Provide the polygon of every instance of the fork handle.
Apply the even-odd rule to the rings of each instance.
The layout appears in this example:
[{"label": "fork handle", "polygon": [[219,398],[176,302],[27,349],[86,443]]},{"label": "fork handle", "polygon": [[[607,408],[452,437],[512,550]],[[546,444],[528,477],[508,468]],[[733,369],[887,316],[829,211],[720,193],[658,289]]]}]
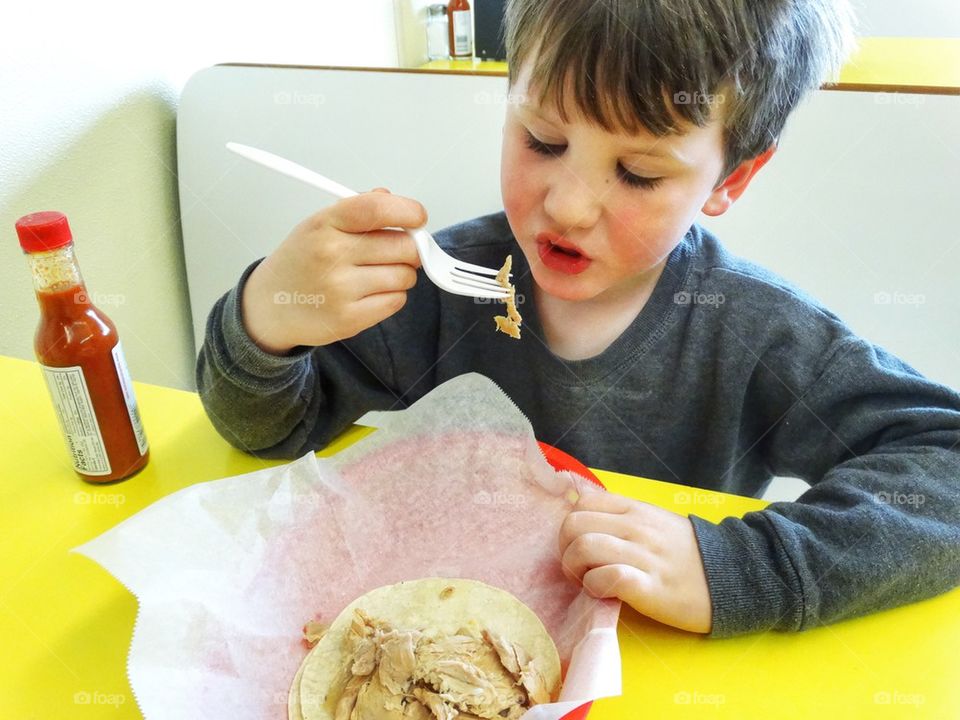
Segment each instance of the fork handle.
[{"label": "fork handle", "polygon": [[306,168],[294,162],[264,150],[233,142],[227,142],[226,147],[233,152],[252,161],[327,192],[341,198],[355,197],[358,193],[316,172]]},{"label": "fork handle", "polygon": [[[233,142],[226,142],[226,148],[247,159],[283,174],[325,191],[340,198],[346,198],[358,195],[358,193],[314,171],[304,167],[292,161],[261,149]],[[426,257],[433,240],[429,233],[423,228],[412,229],[396,228],[407,232],[414,240],[421,258]]]}]

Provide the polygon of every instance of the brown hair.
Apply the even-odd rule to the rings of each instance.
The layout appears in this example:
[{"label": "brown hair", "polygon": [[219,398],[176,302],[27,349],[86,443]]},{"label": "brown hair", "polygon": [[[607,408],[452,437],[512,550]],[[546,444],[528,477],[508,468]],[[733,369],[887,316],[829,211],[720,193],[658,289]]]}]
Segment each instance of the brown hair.
[{"label": "brown hair", "polygon": [[508,0],[504,23],[510,87],[514,85],[523,63],[531,61],[530,84],[537,89],[539,103],[550,97],[564,122],[569,121],[564,109],[564,88],[571,82],[575,105],[586,119],[608,131],[635,133],[643,129],[660,136],[683,131],[677,118],[703,128],[718,108],[724,125],[724,169],[717,184],[745,160],[755,157],[777,142],[789,115],[807,93],[835,74],[854,47],[853,16],[846,0],[515,0]]}]

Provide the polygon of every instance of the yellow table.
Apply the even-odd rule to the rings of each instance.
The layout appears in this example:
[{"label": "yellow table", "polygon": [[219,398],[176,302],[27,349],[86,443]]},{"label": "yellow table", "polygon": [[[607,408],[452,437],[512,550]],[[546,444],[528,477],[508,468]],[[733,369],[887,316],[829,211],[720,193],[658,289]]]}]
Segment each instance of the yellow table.
[{"label": "yellow table", "polygon": [[[190,484],[243,473],[278,463],[256,459],[231,448],[210,426],[196,394],[144,384],[135,385],[151,448],[151,462],[136,478],[100,488],[80,482],[71,469],[37,364],[0,356],[0,545],[0,719],[140,718],[124,669],[136,611],[136,600],[103,569],[83,557],[68,552],[151,503]],[[727,640],[710,640],[651,622],[625,606],[619,631],[623,660],[624,696],[596,702],[590,719],[719,717],[738,718],[960,718],[957,651],[960,646],[960,592],[954,591],[930,601],[799,634],[770,633]],[[763,507],[762,501],[704,491],[607,472],[596,472],[610,490],[681,512],[692,512],[713,520]],[[370,429],[355,427],[320,454],[332,454],[367,434]]]}]

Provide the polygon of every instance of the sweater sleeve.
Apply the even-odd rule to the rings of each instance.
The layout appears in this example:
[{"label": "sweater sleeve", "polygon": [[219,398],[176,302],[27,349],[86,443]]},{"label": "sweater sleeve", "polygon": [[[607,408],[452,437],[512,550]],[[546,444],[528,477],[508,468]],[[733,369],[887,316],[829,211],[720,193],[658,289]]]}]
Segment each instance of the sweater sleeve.
[{"label": "sweater sleeve", "polygon": [[[768,404],[784,410],[757,444],[773,474],[803,478],[813,486],[795,502],[779,502],[740,518],[726,518],[717,525],[691,515],[710,587],[714,618],[712,636],[719,637],[766,630],[802,630],[931,597],[960,585],[960,395],[925,378],[893,356],[853,335],[837,337],[820,359],[800,356],[779,365],[761,363]],[[806,365],[813,378],[803,386],[795,383]]]},{"label": "sweater sleeve", "polygon": [[265,352],[254,343],[244,328],[239,301],[246,280],[260,261],[256,261],[245,270],[236,286],[217,301],[208,317],[204,343],[198,356],[196,377],[199,394],[208,416],[219,433],[236,448],[261,457],[295,458],[308,451],[322,448],[368,410],[402,407],[404,402],[396,389],[390,349],[386,346],[383,327],[375,326],[350,339],[319,348],[296,348],[290,355],[278,356]]}]

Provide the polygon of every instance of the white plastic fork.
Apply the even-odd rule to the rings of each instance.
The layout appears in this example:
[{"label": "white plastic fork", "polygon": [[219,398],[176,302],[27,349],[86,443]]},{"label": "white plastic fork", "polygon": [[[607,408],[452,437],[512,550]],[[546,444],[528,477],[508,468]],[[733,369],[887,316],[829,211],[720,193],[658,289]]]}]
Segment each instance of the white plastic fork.
[{"label": "white plastic fork", "polygon": [[[494,279],[499,270],[461,261],[447,254],[424,228],[404,229],[414,240],[424,270],[429,279],[441,289],[454,294],[486,299],[506,299],[509,293]],[[226,142],[227,149],[247,159],[341,198],[353,197],[358,193],[316,172],[267,151],[234,142]]]}]

